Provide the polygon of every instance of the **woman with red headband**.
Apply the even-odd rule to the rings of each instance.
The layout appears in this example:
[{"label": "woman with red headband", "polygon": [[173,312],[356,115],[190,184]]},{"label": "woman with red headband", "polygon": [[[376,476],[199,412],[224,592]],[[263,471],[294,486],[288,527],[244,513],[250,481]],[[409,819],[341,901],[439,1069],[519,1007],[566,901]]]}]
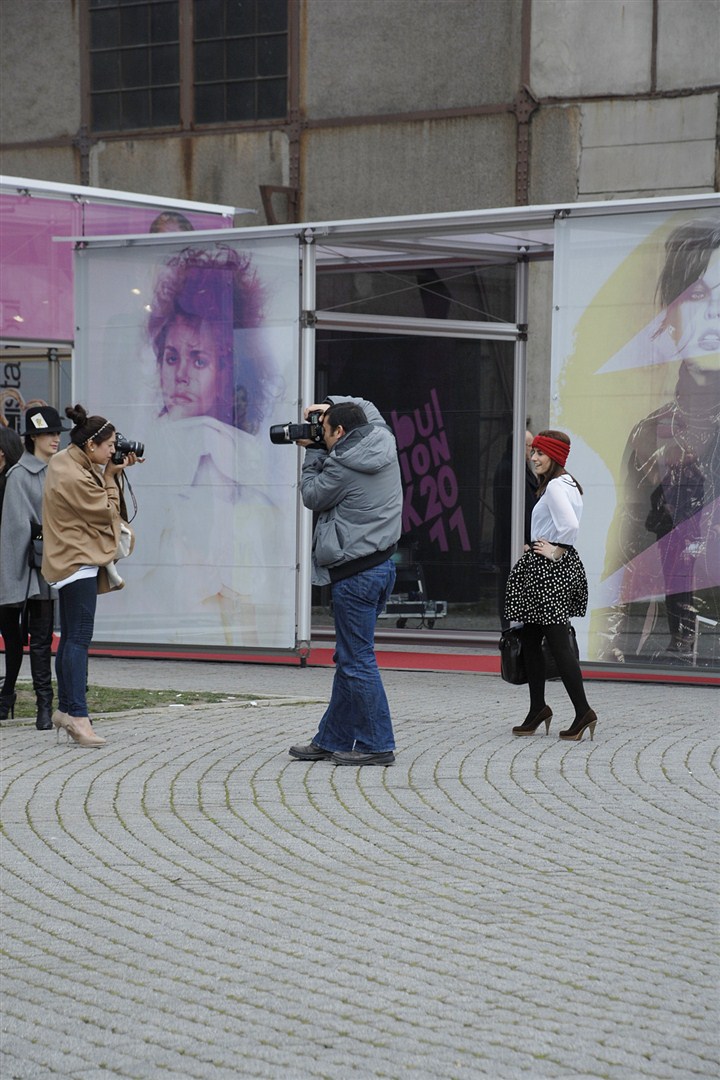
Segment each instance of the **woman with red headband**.
[{"label": "woman with red headband", "polygon": [[523,723],[511,729],[516,736],[532,735],[543,722],[548,733],[552,712],[545,702],[545,670],[541,641],[545,638],[554,657],[564,686],[575,708],[575,717],[570,727],[560,732],[560,739],[579,741],[587,727],[593,739],[597,718],[586,698],[580,666],[571,643],[569,618],[585,616],[588,597],[586,573],[575,548],[583,504],[581,486],[564,468],[570,449],[570,438],[561,431],[545,430],[533,439],[531,457],[539,480],[536,503],[532,516],[532,541],[529,548],[512,569],[508,581],[504,615],[510,621],[523,623],[521,638],[530,694],[530,709]]}]

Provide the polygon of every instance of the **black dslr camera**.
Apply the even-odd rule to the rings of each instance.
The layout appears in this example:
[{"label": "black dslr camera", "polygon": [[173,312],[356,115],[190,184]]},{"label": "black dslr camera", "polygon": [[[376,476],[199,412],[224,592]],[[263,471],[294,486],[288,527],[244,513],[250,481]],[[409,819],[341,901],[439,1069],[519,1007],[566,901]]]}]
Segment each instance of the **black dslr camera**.
[{"label": "black dslr camera", "polygon": [[271,426],[269,430],[270,439],[273,444],[284,444],[296,442],[300,440],[308,440],[319,445],[324,442],[324,434],[322,420],[324,413],[320,412],[314,412],[309,414],[307,422],[299,424],[290,423]]},{"label": "black dslr camera", "polygon": [[124,463],[125,457],[131,453],[136,454],[138,458],[143,458],[145,449],[143,443],[130,440],[119,432],[116,432],[116,448],[111,460],[113,464],[120,465]]}]

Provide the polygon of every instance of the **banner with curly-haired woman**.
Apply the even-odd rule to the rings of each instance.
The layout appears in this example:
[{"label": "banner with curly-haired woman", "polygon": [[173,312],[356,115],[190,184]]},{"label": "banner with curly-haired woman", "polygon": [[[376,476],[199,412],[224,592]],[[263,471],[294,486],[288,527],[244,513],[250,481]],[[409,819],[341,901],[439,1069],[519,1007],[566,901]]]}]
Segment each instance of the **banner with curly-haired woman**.
[{"label": "banner with curly-haired woman", "polygon": [[587,500],[595,517],[583,524],[583,555],[590,582],[590,610],[587,625],[587,658],[616,664],[720,668],[720,210],[701,211],[638,213],[563,221],[557,229],[553,358],[554,422],[576,433],[581,475],[595,478]]},{"label": "banner with curly-haired woman", "polygon": [[122,565],[126,588],[97,621],[99,639],[175,645],[292,648],[295,643],[296,512],[297,454],[269,443],[268,425],[298,417],[298,266],[296,242],[284,238],[259,244],[182,240],[171,244],[119,247],[92,246],[76,256],[77,304],[79,328],[75,386],[76,397],[110,413],[125,437],[145,444],[144,461],[131,478],[138,506],[135,551]]}]

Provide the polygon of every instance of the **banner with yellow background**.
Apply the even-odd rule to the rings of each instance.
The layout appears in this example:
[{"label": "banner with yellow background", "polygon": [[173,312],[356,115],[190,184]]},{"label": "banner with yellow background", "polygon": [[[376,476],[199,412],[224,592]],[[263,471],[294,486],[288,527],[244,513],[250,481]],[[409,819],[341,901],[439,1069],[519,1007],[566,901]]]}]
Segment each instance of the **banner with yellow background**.
[{"label": "banner with yellow background", "polygon": [[720,667],[720,209],[714,211],[622,214],[557,222],[555,258],[551,425],[569,433],[574,443],[567,468],[583,486],[586,501],[578,547],[589,577],[590,603],[587,617],[577,629],[588,660],[636,665]]}]

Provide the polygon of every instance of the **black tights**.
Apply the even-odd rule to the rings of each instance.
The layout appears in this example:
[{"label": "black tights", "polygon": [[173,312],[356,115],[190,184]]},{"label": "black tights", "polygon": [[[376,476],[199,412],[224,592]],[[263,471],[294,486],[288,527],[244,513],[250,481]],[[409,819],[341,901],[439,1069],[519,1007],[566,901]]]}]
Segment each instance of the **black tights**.
[{"label": "black tights", "polygon": [[542,639],[545,637],[556,662],[565,689],[575,709],[577,719],[581,719],[590,708],[586,698],[580,665],[571,644],[568,625],[553,625],[525,624],[521,631],[522,649],[524,655],[530,695],[530,711],[527,718],[531,719],[545,707],[545,667],[542,649]]}]

